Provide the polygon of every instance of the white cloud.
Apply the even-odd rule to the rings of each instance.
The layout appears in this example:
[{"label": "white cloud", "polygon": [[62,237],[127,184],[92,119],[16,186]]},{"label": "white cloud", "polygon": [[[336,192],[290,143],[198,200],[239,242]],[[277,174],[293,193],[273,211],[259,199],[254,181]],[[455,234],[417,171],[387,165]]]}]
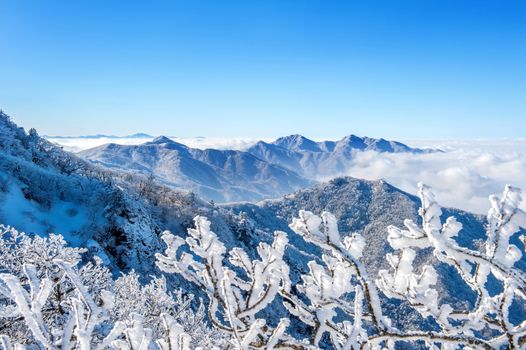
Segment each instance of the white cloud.
[{"label": "white cloud", "polygon": [[48,140],[61,146],[66,150],[72,152],[77,152],[105,144],[112,143],[127,145],[132,145],[139,144],[150,141],[154,138],[110,138],[106,137],[96,138],[73,138],[75,137],[67,138],[52,138],[48,138]]},{"label": "white cloud", "polygon": [[[417,182],[421,181],[433,187],[438,200],[442,205],[455,207],[478,213],[485,213],[489,207],[488,195],[500,193],[506,184],[510,184],[526,189],[526,140],[502,140],[498,141],[478,140],[475,141],[444,141],[410,142],[411,146],[434,147],[440,144],[448,152],[415,155],[406,153],[391,154],[371,152],[357,152],[347,174],[351,176],[373,180],[384,179],[403,190],[415,194]],[[526,209],[524,202],[522,207]]]},{"label": "white cloud", "polygon": [[[66,151],[77,152],[109,143],[112,143],[126,145],[136,145],[147,142],[152,141],[154,138],[129,138],[125,137],[119,138],[102,137],[98,138],[78,138],[74,137],[62,138],[50,138],[47,139],[62,146]],[[258,139],[250,138],[206,138],[198,137],[190,138],[168,137],[175,141],[186,145],[189,147],[203,149],[207,148],[224,149],[245,150],[258,141]]]},{"label": "white cloud", "polygon": [[[262,139],[248,138],[173,138],[174,140],[181,143],[193,148],[203,149],[208,148],[220,149],[224,150],[228,149],[237,150],[245,150],[257,142]],[[262,141],[271,141],[266,139]]]}]

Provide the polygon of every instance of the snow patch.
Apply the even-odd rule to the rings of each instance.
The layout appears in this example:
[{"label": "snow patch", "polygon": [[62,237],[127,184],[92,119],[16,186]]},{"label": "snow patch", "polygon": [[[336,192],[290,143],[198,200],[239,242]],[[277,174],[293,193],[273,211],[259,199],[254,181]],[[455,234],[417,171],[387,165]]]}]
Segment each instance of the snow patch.
[{"label": "snow patch", "polygon": [[43,208],[37,203],[31,200],[25,198],[21,187],[16,184],[11,184],[7,192],[0,195],[0,222],[26,232],[41,235],[48,233],[59,233],[66,237],[67,241],[71,244],[78,247],[84,238],[79,236],[79,230],[88,223],[88,215],[84,208],[80,208],[73,203],[62,201],[57,199],[52,202],[51,208],[47,209]]}]

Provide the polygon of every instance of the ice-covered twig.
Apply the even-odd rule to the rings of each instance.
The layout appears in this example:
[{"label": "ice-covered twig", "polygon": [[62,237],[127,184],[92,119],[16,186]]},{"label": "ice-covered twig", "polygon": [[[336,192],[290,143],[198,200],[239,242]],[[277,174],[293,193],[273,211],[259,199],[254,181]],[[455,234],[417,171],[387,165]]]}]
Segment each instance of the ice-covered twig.
[{"label": "ice-covered twig", "polygon": [[[339,292],[340,296],[348,292],[351,287],[351,277],[354,276],[359,284],[360,284],[364,294],[364,299],[373,325],[379,332],[389,326],[390,322],[385,318],[381,309],[379,296],[375,286],[369,278],[366,270],[360,260],[365,243],[363,237],[357,233],[346,237],[342,241],[337,225],[337,220],[331,213],[325,212],[319,217],[308,211],[299,211],[299,218],[294,219],[290,227],[307,241],[312,243],[331,253],[332,257],[328,258],[324,257],[325,264],[329,274],[332,276],[330,281],[326,281],[326,289],[333,289],[329,284],[335,284],[342,287],[334,290]],[[336,273],[330,271],[334,269],[336,262],[340,267]],[[316,304],[321,302],[315,298],[310,300]],[[317,267],[316,263],[310,263],[312,274],[312,267]],[[318,272],[324,270],[317,268]],[[309,279],[306,284],[311,284]],[[347,268],[342,269],[343,265]]]},{"label": "ice-covered twig", "polygon": [[[408,219],[405,223],[406,231],[390,226],[388,240],[394,249],[400,251],[399,255],[389,254],[388,259],[393,271],[382,270],[377,281],[380,288],[388,297],[406,300],[424,316],[432,316],[440,326],[444,335],[453,338],[468,339],[473,342],[473,332],[487,328],[492,330],[493,336],[477,339],[485,344],[477,344],[486,347],[492,344],[506,345],[513,349],[521,348],[525,334],[524,329],[519,329],[509,321],[509,311],[515,297],[525,301],[526,281],[525,273],[513,266],[521,258],[522,253],[518,247],[510,243],[511,237],[518,232],[520,226],[526,226],[526,215],[519,207],[521,200],[520,190],[507,185],[502,195],[490,197],[491,207],[488,213],[488,222],[486,248],[484,253],[459,246],[455,239],[463,226],[451,216],[443,225],[441,219],[442,211],[429,187],[419,183],[419,194],[422,206],[419,212],[423,223],[420,227]],[[448,304],[439,305],[438,292],[432,287],[437,281],[436,271],[430,266],[424,266],[421,273],[415,272],[412,262],[416,254],[415,249],[432,248],[434,256],[441,262],[453,266],[467,285],[477,293],[477,300],[473,309],[466,311],[455,310]],[[488,290],[488,279],[490,275],[501,283],[502,291],[492,295]]]},{"label": "ice-covered twig", "polygon": [[[288,265],[282,260],[288,240],[284,232],[276,232],[272,245],[261,242],[257,248],[259,259],[251,260],[241,248],[234,248],[229,252],[228,259],[233,268],[226,267],[226,248],[211,229],[209,221],[203,217],[195,217],[195,227],[188,230],[189,236],[186,241],[167,232],[163,233],[163,239],[168,245],[164,255],[156,254],[158,267],[165,272],[178,273],[188,280],[200,286],[208,294],[210,319],[216,326],[233,334],[240,349],[247,349],[254,344],[260,347],[270,341],[276,347],[284,336],[285,320],[273,331],[263,320],[256,317],[258,313],[266,308],[276,297],[281,290],[290,291],[290,286]],[[185,243],[193,254],[177,252]],[[238,275],[238,270],[242,271],[242,275]]]}]

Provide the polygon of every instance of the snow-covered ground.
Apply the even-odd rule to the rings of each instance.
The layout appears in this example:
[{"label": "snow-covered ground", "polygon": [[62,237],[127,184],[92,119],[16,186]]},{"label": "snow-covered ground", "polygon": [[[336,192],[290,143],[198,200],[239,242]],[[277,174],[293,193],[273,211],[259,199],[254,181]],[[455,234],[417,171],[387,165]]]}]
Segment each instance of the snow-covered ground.
[{"label": "snow-covered ground", "polygon": [[50,208],[44,209],[33,201],[26,200],[23,195],[21,189],[18,185],[12,185],[7,193],[0,194],[0,199],[2,202],[0,209],[0,219],[3,224],[9,225],[29,233],[44,234],[48,232],[58,232],[67,237],[69,243],[75,246],[82,243],[82,238],[78,236],[79,232],[93,217],[90,218],[85,208],[74,203],[56,200]]}]

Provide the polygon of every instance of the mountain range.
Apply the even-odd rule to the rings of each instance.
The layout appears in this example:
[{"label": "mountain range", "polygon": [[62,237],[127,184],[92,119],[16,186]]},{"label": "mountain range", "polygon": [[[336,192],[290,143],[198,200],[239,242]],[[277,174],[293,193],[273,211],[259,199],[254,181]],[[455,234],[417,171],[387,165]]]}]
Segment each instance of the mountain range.
[{"label": "mountain range", "polygon": [[345,137],[338,141],[326,141],[316,142],[301,135],[292,135],[285,137],[281,137],[271,143],[261,141],[250,147],[247,151],[254,155],[271,163],[280,165],[308,178],[315,179],[324,178],[344,174],[352,161],[354,152],[371,151],[393,153],[405,152],[412,153],[420,153],[431,152],[435,150],[412,148],[400,142],[350,135]]},{"label": "mountain range", "polygon": [[352,161],[355,152],[370,151],[396,153],[401,152],[420,153],[432,151],[413,148],[398,142],[350,135],[338,141],[329,141],[315,142],[299,134],[280,138],[271,143],[259,141],[245,151],[190,148],[167,137],[161,136],[140,145],[120,145],[111,143],[79,152],[79,156],[108,168],[152,174],[165,184],[174,188],[192,190],[205,199],[221,202],[250,201],[272,198],[303,188],[322,178],[344,174]]},{"label": "mountain range", "polygon": [[[155,265],[154,253],[164,250],[160,237],[162,231],[167,229],[182,237],[186,237],[196,215],[205,215],[212,221],[212,228],[228,248],[241,247],[254,258],[258,242],[272,242],[274,230],[281,230],[287,233],[290,242],[286,251],[286,260],[291,268],[290,272],[293,285],[299,283],[301,274],[308,272],[307,262],[321,258],[320,250],[307,243],[287,226],[302,208],[318,214],[327,209],[336,216],[343,236],[358,232],[364,236],[366,243],[363,261],[371,276],[376,276],[377,270],[386,266],[385,253],[390,251],[386,231],[389,225],[401,226],[406,218],[418,221],[419,202],[417,198],[383,181],[368,181],[345,177],[309,186],[279,198],[250,203],[211,204],[190,193],[178,191],[159,182],[156,178],[133,172],[114,171],[78,157],[43,139],[33,132],[27,133],[15,124],[4,114],[0,112],[0,224],[9,225],[19,230],[45,237],[53,232],[62,234],[70,245],[88,248],[89,254],[98,256],[117,273],[133,269],[146,279],[160,274]],[[430,262],[439,272],[438,286],[441,298],[455,305],[473,302],[476,294],[463,284],[452,267],[438,263],[430,252],[423,250],[414,262],[417,267]],[[199,168],[201,163],[206,164],[219,156],[212,151],[199,153],[165,138],[159,138],[154,142],[136,146],[150,151],[143,156],[156,157],[178,151],[174,158],[181,157],[180,161]],[[484,235],[485,217],[454,209],[444,209],[444,215],[454,215],[464,226],[457,239],[462,245],[476,249],[478,242]],[[426,322],[406,305],[390,301],[385,308],[400,328]],[[176,286],[201,298],[203,293],[176,275],[168,275],[167,280],[169,286]],[[264,317],[277,321],[285,310],[277,308]],[[250,154],[231,155],[231,163],[240,158],[259,159]],[[129,149],[138,158],[144,150]],[[516,307],[513,313],[524,313],[524,308]],[[124,151],[123,167],[130,155]],[[525,271],[524,256],[519,267]]]},{"label": "mountain range", "polygon": [[200,149],[190,148],[161,135],[150,142],[139,145],[126,145],[108,144],[80,152],[79,156],[106,167],[123,171],[132,171],[148,174],[152,174],[166,185],[179,189],[192,190],[204,198],[222,202],[248,200],[257,200],[268,197],[273,197],[299,189],[308,185],[310,181],[294,172],[283,167],[265,161],[247,152],[230,150]]}]

